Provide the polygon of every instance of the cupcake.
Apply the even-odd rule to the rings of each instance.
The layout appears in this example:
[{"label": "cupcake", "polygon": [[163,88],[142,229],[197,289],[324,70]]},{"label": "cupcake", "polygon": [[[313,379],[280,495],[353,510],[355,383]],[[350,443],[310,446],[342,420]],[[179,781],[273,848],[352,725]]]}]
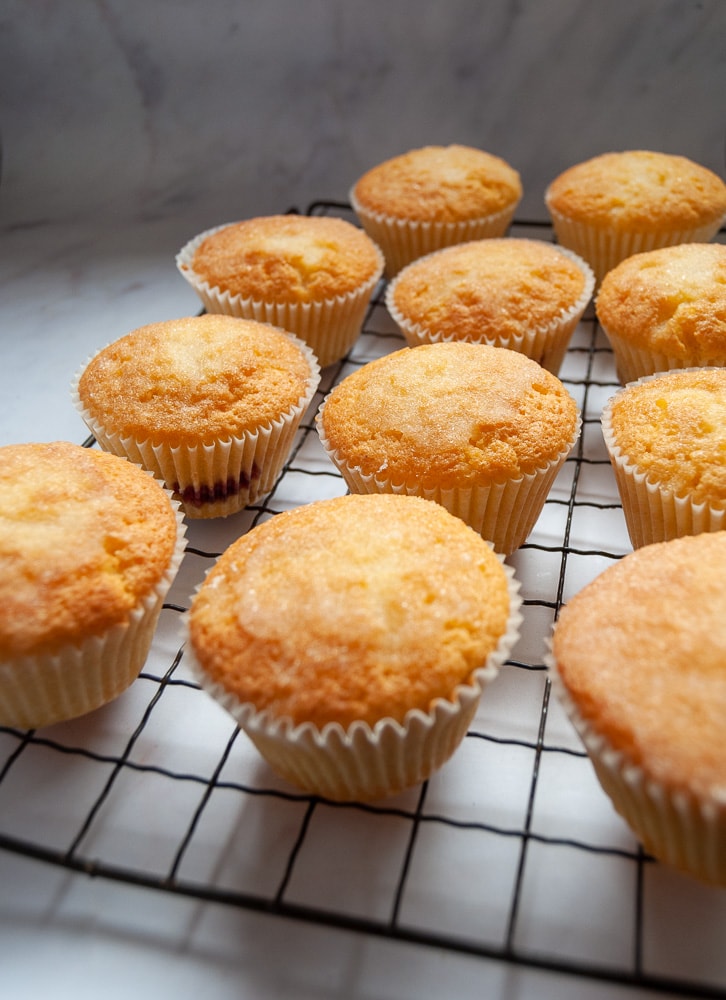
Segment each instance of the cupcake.
[{"label": "cupcake", "polygon": [[511,572],[480,537],[439,506],[416,497],[347,495],[298,507],[259,524],[225,550],[195,595],[188,616],[185,655],[201,685],[231,713],[275,771],[306,792],[335,800],[370,800],[388,796],[424,780],[451,756],[465,735],[485,685],[492,679],[518,637],[520,598]]},{"label": "cupcake", "polygon": [[686,244],[642,253],[625,260],[608,274],[602,284],[596,299],[596,315],[612,347],[620,381],[625,384],[646,375],[675,368],[726,365],[726,245],[714,244]]},{"label": "cupcake", "polygon": [[186,515],[194,519],[232,515],[271,491],[292,446],[297,429],[319,383],[319,366],[310,348],[291,334],[266,324],[220,315],[204,315],[155,323],[137,329],[99,351],[78,376],[73,391],[77,409],[103,449],[125,457],[151,471],[177,496]]},{"label": "cupcake", "polygon": [[647,851],[663,862],[709,883],[726,886],[726,671],[723,664],[726,645],[726,531],[679,538],[639,548],[614,564],[576,595],[563,610],[554,630],[550,666],[553,684],[581,737],[602,786]]},{"label": "cupcake", "polygon": [[629,534],[634,548],[684,535],[726,529],[726,368],[694,368],[648,376],[619,390],[606,404],[601,417],[603,434],[617,482]]},{"label": "cupcake", "polygon": [[83,715],[116,698],[138,676],[147,656],[163,601],[180,564],[184,548],[184,534],[180,516],[169,495],[150,475],[121,458],[65,442],[8,445],[0,448],[0,725],[25,729],[41,727]]},{"label": "cupcake", "polygon": [[572,334],[590,299],[594,286],[594,277],[588,265],[574,254],[543,241],[511,238],[494,238],[464,243],[435,252],[407,265],[388,286],[386,300],[388,310],[400,328],[409,346],[458,340],[508,348],[521,352],[557,375]]},{"label": "cupcake", "polygon": [[522,354],[507,349],[457,341],[403,349],[373,361],[345,378],[326,398],[317,415],[318,434],[325,449],[353,493],[400,493],[421,496],[438,502],[493,543],[496,552],[509,555],[525,541],[538,518],[555,477],[576,441],[580,423],[577,406],[558,378]]},{"label": "cupcake", "polygon": [[390,278],[407,264],[419,257],[449,245],[482,238],[504,236],[523,194],[519,174],[505,161],[484,151],[460,145],[444,146],[429,146],[407,152],[375,166],[358,179],[350,191],[351,204],[365,230],[383,251],[386,262],[386,275]]},{"label": "cupcake", "polygon": [[225,314],[270,323],[294,333],[310,346],[322,367],[342,358],[358,338],[372,294],[384,270],[381,250],[356,226],[339,218],[290,215],[255,218],[210,229],[189,241],[176,257],[178,269],[196,291],[208,312]]},{"label": "cupcake", "polygon": [[545,201],[559,242],[579,254],[592,266],[598,282],[624,258],[640,252],[674,244],[710,241],[726,219],[726,185],[716,174],[684,157],[650,151],[637,150],[606,153],[570,167],[552,181],[545,194]]}]

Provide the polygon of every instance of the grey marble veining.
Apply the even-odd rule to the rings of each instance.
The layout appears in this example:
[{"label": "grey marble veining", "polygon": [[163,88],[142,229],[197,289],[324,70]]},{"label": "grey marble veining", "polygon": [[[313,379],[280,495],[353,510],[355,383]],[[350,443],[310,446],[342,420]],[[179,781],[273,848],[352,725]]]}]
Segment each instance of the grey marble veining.
[{"label": "grey marble veining", "polygon": [[372,0],[363,5],[337,0],[216,0],[211,4],[104,0],[74,1],[6,0],[0,15],[0,129],[4,150],[4,177],[0,195],[0,225],[26,225],[81,216],[133,219],[184,216],[190,228],[304,205],[317,198],[344,199],[353,180],[376,161],[422,144],[457,141],[479,146],[507,158],[522,174],[526,194],[519,213],[528,218],[544,218],[543,193],[548,181],[569,164],[611,148],[651,148],[683,153],[724,174],[726,5],[720,0],[429,0],[409,4]]}]

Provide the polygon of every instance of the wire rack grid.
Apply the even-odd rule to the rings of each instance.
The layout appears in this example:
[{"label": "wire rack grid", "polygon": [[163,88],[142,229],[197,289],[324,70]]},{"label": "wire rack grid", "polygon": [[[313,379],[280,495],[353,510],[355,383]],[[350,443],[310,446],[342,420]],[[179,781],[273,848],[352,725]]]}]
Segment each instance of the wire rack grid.
[{"label": "wire rack grid", "polygon": [[[115,702],[84,718],[33,732],[0,728],[0,848],[92,876],[265,913],[515,964],[680,995],[726,997],[726,959],[722,945],[726,895],[668,870],[645,855],[598,785],[581,744],[551,692],[543,663],[547,640],[561,604],[631,547],[599,428],[601,407],[618,386],[610,348],[590,309],[578,327],[559,375],[579,404],[583,421],[579,442],[562,469],[530,539],[509,559],[522,586],[524,622],[518,647],[486,694],[464,742],[449,763],[423,785],[384,802],[340,805],[298,793],[275,777],[225,712],[197,687],[185,667],[179,620],[217,554],[260,521],[302,503],[346,493],[344,483],[325,455],[315,432],[314,415],[325,394],[350,371],[404,344],[385,308],[383,285],[376,290],[359,340],[346,358],[327,369],[282,475],[264,502],[226,520],[188,523],[188,551],[163,611],[150,655],[139,679]],[[548,225],[517,220],[510,235],[552,240]],[[348,204],[316,201],[307,211],[354,219]]]}]

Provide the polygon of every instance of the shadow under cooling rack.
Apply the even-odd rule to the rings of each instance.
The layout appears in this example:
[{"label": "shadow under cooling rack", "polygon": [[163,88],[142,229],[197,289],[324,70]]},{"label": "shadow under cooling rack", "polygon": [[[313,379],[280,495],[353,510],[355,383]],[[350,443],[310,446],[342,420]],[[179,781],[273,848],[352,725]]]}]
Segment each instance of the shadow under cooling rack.
[{"label": "shadow under cooling rack", "polygon": [[[546,640],[561,604],[630,548],[599,425],[601,406],[618,386],[609,345],[590,311],[575,334],[559,375],[581,408],[583,423],[579,444],[559,475],[531,538],[510,560],[521,583],[525,613],[521,640],[496,681],[488,688],[467,737],[450,762],[426,783],[390,800],[368,805],[339,805],[296,793],[272,774],[228,715],[199,690],[185,668],[179,621],[196,587],[220,551],[259,521],[302,503],[346,493],[345,485],[324,454],[314,429],[314,415],[324,395],[351,370],[404,344],[385,308],[381,285],[371,304],[361,336],[347,358],[327,369],[283,473],[265,502],[225,520],[189,523],[187,555],[165,605],[150,656],[140,677],[117,701],[82,719],[30,733],[0,727],[0,848],[52,865],[153,890],[516,964],[682,995],[726,997],[726,955],[723,948],[726,895],[667,870],[646,856],[600,789],[576,735],[550,691],[543,664]],[[552,240],[550,227],[519,220],[510,235]],[[318,201],[308,211],[354,219],[348,204]]]}]

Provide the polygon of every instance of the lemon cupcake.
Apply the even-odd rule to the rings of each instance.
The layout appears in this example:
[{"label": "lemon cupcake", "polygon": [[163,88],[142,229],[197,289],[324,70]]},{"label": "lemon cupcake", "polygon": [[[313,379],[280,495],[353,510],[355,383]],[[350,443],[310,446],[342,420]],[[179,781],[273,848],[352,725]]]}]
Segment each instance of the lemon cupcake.
[{"label": "lemon cupcake", "polygon": [[295,333],[311,347],[322,367],[343,358],[358,337],[373,292],[383,272],[382,252],[361,229],[339,218],[289,215],[258,217],[209,229],[189,241],[176,257],[177,268],[197,292],[207,311],[267,322]]},{"label": "lemon cupcake", "polygon": [[496,551],[507,556],[523,544],[537,520],[553,482],[577,438],[580,422],[577,406],[558,378],[517,351],[458,341],[405,348],[370,363],[345,378],[327,397],[316,416],[320,441],[354,493],[404,493],[435,500],[492,542]]},{"label": "lemon cupcake", "polygon": [[726,886],[726,672],[723,665],[726,646],[726,531],[684,537],[639,548],[611,566],[573,598],[563,610],[554,630],[550,668],[552,681],[584,743],[603,788],[648,852],[663,862],[709,883]]},{"label": "lemon cupcake", "polygon": [[290,452],[296,432],[319,383],[320,369],[310,348],[292,334],[265,324],[222,315],[204,315],[155,323],[137,329],[99,351],[78,376],[73,391],[76,407],[103,449],[125,457],[151,471],[171,489],[189,518],[206,518],[233,514],[270,492]]},{"label": "lemon cupcake", "polygon": [[557,375],[573,332],[591,298],[594,286],[594,277],[588,265],[576,255],[544,241],[513,238],[494,238],[467,242],[429,254],[405,267],[388,286],[385,305],[400,328],[409,346],[457,340],[508,348],[521,352]]},{"label": "lemon cupcake", "polygon": [[596,315],[612,346],[619,378],[625,384],[646,375],[675,368],[726,365],[726,245],[713,244],[686,244],[637,254],[618,265],[605,278],[596,299]]},{"label": "lemon cupcake", "polygon": [[448,760],[465,735],[486,684],[492,680],[517,639],[520,621],[518,588],[512,574],[481,538],[442,508],[420,497],[349,495],[298,507],[259,524],[224,552],[196,594],[189,613],[185,655],[201,685],[231,713],[268,762],[282,777],[309,793],[337,800],[374,800],[423,781]]},{"label": "lemon cupcake", "polygon": [[0,725],[34,729],[84,715],[117,697],[138,675],[146,659],[164,598],[180,564],[184,549],[184,531],[178,511],[168,492],[140,468],[118,457],[65,442],[6,445],[0,451]]},{"label": "lemon cupcake", "polygon": [[443,247],[473,239],[504,236],[523,194],[519,173],[502,159],[482,150],[455,144],[447,146],[427,146],[404,153],[375,166],[360,177],[350,190],[350,201],[363,227],[382,249],[386,262],[386,275],[390,278],[412,260]]},{"label": "lemon cupcake", "polygon": [[712,171],[682,156],[642,150],[606,153],[570,167],[552,181],[545,194],[545,201],[559,242],[579,254],[592,266],[598,282],[623,259],[639,252],[680,243],[709,242],[726,219],[726,184]]},{"label": "lemon cupcake", "polygon": [[726,368],[694,368],[648,376],[619,390],[606,404],[601,419],[604,438],[615,475],[632,544],[636,547],[688,534],[726,529]]}]

